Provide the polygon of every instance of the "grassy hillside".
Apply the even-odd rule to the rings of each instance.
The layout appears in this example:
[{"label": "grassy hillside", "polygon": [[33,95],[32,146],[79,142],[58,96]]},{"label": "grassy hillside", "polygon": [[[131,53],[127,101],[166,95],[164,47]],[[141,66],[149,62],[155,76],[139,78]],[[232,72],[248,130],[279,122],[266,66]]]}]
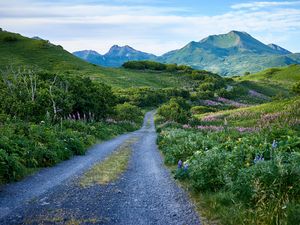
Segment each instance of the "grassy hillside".
[{"label": "grassy hillside", "polygon": [[272,68],[262,71],[258,73],[248,75],[237,78],[236,80],[241,81],[250,81],[259,82],[271,85],[277,85],[287,89],[293,87],[294,83],[300,81],[300,65],[291,65],[286,67],[280,68]]},{"label": "grassy hillside", "polygon": [[280,68],[272,68],[258,72],[260,73],[251,74],[234,78],[234,80],[242,86],[251,90],[255,90],[267,96],[283,96],[287,97],[293,95],[291,91],[292,87],[298,82],[300,81],[300,65],[291,65],[286,67]]},{"label": "grassy hillside", "polygon": [[113,86],[122,88],[147,86],[156,88],[171,87],[180,87],[188,85],[188,81],[182,77],[169,73],[158,73],[127,70],[122,69],[104,68],[88,63],[76,57],[59,46],[54,45],[45,40],[38,40],[24,37],[19,34],[12,33],[4,31],[0,31],[0,69],[4,69],[9,66],[18,67],[23,66],[34,67],[53,72],[84,75],[84,76],[88,76],[95,80],[101,81]]}]

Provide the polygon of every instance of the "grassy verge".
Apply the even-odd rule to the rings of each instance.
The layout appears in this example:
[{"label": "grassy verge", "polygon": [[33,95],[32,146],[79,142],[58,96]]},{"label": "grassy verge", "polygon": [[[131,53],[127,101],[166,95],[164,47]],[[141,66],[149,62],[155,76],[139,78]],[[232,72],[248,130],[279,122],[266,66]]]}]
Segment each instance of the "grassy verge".
[{"label": "grassy verge", "polygon": [[104,161],[97,164],[84,174],[80,181],[80,185],[83,187],[87,187],[91,186],[95,184],[99,184],[102,185],[107,184],[118,179],[123,172],[127,169],[128,164],[131,154],[132,149],[131,148],[132,144],[138,140],[135,138],[131,138],[125,142],[118,148],[116,152],[115,152],[107,158]]}]

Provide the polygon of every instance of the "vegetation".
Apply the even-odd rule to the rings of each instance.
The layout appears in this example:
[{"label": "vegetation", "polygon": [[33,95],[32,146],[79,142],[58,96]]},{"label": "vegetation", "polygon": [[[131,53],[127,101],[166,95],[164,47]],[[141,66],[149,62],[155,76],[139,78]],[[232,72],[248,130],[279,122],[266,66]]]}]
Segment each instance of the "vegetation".
[{"label": "vegetation", "polygon": [[165,157],[165,164],[177,166],[174,170],[174,177],[180,180],[191,193],[202,216],[222,224],[299,224],[300,192],[299,186],[300,178],[300,120],[300,97],[290,99],[282,100],[261,105],[216,112],[207,113],[200,108],[200,114],[194,113],[194,116],[183,124],[178,121],[173,122],[168,118],[162,121],[163,114],[158,111],[156,122],[160,124],[157,129],[159,133],[158,144]]},{"label": "vegetation", "polygon": [[[51,166],[63,160],[69,159],[73,155],[84,154],[87,148],[99,140],[103,140],[111,138],[116,135],[137,129],[141,123],[142,118],[140,109],[135,106],[128,107],[139,114],[133,118],[126,118],[120,117],[120,113],[129,108],[120,107],[116,101],[117,97],[113,93],[110,87],[104,84],[94,82],[86,77],[64,75],[56,74],[26,68],[17,70],[11,69],[6,71],[2,71],[0,82],[0,97],[2,100],[0,104],[0,183],[4,183],[18,180],[39,168],[44,167]],[[111,120],[116,115],[119,121]]]}]

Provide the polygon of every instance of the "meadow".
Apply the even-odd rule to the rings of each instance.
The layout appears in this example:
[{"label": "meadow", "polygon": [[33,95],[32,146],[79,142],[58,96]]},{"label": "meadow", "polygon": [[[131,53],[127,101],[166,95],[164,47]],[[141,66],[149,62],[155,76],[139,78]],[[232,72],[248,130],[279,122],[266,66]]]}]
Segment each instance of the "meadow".
[{"label": "meadow", "polygon": [[[300,165],[300,98],[291,91],[292,83],[287,96],[278,98],[270,92],[264,94],[249,88],[246,92],[248,96],[236,95],[234,91],[229,98],[214,96],[196,103],[188,102],[181,99],[173,99],[159,108],[156,116],[157,130],[159,132],[158,145],[164,156],[165,163],[169,166],[175,177],[189,193],[196,206],[204,224],[259,224],[263,225],[272,224],[300,224],[300,218]],[[246,102],[250,98],[260,98],[264,101],[260,103],[253,100]],[[267,85],[263,81],[260,85]],[[242,80],[247,80],[243,76]]]}]

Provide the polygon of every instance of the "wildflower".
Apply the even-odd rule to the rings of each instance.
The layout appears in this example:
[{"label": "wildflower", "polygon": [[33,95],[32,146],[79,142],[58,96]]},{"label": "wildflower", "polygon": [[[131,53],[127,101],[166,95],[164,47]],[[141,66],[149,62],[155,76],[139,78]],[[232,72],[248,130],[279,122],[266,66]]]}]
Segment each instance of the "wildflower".
[{"label": "wildflower", "polygon": [[181,169],[183,164],[182,160],[179,160],[178,163],[178,168]]},{"label": "wildflower", "polygon": [[189,166],[188,163],[185,163],[184,166],[184,170],[187,171]]},{"label": "wildflower", "polygon": [[254,160],[254,164],[256,164],[260,162],[264,161],[264,157],[259,155],[258,155],[254,158],[253,162]]},{"label": "wildflower", "polygon": [[278,142],[275,140],[273,140],[272,147],[274,149],[278,147]]},{"label": "wildflower", "polygon": [[186,124],[182,126],[184,127],[182,128],[187,129],[192,127],[188,124]]}]

